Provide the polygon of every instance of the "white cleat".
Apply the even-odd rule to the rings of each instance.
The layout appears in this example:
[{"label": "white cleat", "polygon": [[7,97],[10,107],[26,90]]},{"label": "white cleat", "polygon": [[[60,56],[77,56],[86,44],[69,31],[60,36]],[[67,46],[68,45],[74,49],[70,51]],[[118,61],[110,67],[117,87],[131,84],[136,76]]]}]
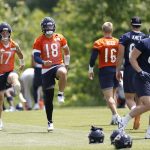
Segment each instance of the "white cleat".
[{"label": "white cleat", "polygon": [[34,108],[33,106],[33,110],[39,110],[40,108],[38,103],[35,103]]},{"label": "white cleat", "polygon": [[64,102],[64,98],[65,100],[64,95],[58,94],[57,99],[58,97],[58,102],[59,104],[63,104]]},{"label": "white cleat", "polygon": [[145,139],[150,139],[150,130],[147,130],[145,137]]},{"label": "white cleat", "polygon": [[47,128],[48,132],[49,132],[54,130],[54,126],[53,123],[48,122],[48,130]]},{"label": "white cleat", "polygon": [[122,117],[118,117],[118,127],[119,131],[124,131],[125,128],[125,124]]},{"label": "white cleat", "polygon": [[0,122],[0,132],[3,128],[3,123],[1,119]]},{"label": "white cleat", "polygon": [[10,106],[10,109],[6,109],[5,112],[13,112],[17,110],[12,106]]}]

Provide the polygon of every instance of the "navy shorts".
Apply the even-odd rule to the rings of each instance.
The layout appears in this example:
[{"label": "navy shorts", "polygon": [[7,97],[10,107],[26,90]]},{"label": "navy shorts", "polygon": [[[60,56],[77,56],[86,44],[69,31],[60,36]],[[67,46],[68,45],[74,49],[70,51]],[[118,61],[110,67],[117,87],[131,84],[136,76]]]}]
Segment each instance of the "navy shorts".
[{"label": "navy shorts", "polygon": [[133,82],[135,74],[136,73],[134,69],[130,66],[126,67],[125,66],[123,77],[123,84],[124,92],[127,93],[135,93],[135,86]]},{"label": "navy shorts", "polygon": [[38,87],[42,85],[42,78],[41,71],[42,69],[38,67],[35,67],[34,70],[34,76],[33,83],[34,87]]},{"label": "navy shorts", "polygon": [[119,84],[118,80],[116,78],[116,68],[114,67],[103,67],[105,68],[100,68],[99,71],[99,80],[101,89],[113,88],[117,88]]},{"label": "navy shorts", "polygon": [[51,88],[55,86],[55,79],[57,79],[56,76],[57,70],[64,65],[59,65],[51,69],[47,72],[43,74],[42,75],[42,86],[44,90]]},{"label": "navy shorts", "polygon": [[144,81],[140,78],[138,74],[136,73],[133,82],[134,80],[135,90],[135,91],[138,96],[138,97],[145,96],[150,96],[150,81]]},{"label": "navy shorts", "polygon": [[0,76],[0,91],[2,91],[6,89],[10,86],[7,81],[8,76],[10,72],[6,72],[5,74],[1,75]]}]

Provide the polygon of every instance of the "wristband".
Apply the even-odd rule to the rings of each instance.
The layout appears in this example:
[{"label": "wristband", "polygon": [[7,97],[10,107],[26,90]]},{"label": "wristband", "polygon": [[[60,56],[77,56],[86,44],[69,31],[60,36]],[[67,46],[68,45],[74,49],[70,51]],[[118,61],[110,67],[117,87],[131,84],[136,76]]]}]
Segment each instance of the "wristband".
[{"label": "wristband", "polygon": [[89,64],[89,73],[92,73],[93,71],[93,66],[92,68]]}]

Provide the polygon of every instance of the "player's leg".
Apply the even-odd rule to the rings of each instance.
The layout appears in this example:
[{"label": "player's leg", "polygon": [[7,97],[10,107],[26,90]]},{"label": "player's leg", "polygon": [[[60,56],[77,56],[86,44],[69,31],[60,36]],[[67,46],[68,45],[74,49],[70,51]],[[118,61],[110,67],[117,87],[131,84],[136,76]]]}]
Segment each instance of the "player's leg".
[{"label": "player's leg", "polygon": [[146,139],[150,139],[150,114],[149,117],[149,122],[147,130],[145,137]]},{"label": "player's leg", "polygon": [[58,96],[58,102],[60,103],[64,103],[64,90],[66,86],[67,80],[67,71],[65,67],[63,66],[59,68],[58,69],[56,73],[56,77],[59,79],[58,83],[59,87]]},{"label": "player's leg", "polygon": [[53,104],[54,92],[54,88],[51,89],[43,90],[44,94],[44,99],[46,114],[48,122],[48,131],[52,131],[54,129],[52,116],[53,114]]},{"label": "player's leg", "polygon": [[105,101],[106,99],[107,104],[111,111],[112,115],[112,119],[110,124],[113,125],[117,124],[118,113],[117,110],[116,106],[116,102],[114,98],[113,88],[108,89],[102,90],[104,95]]},{"label": "player's leg", "polygon": [[2,130],[3,126],[2,118],[3,104],[4,98],[4,94],[6,87],[7,78],[9,74],[10,73],[6,73],[2,75],[0,75],[0,130]]},{"label": "player's leg", "polygon": [[14,89],[16,94],[19,94],[21,90],[21,85],[19,81],[19,77],[17,73],[15,72],[10,72],[8,77],[7,82],[12,85]]},{"label": "player's leg", "polygon": [[3,127],[2,118],[3,105],[4,95],[4,91],[0,91],[0,129],[1,131]]},{"label": "player's leg", "polygon": [[[20,95],[21,91],[21,83],[20,83],[18,74],[15,72],[10,72],[8,76],[7,81],[10,85],[11,84],[14,89],[14,91],[16,95]],[[20,99],[23,106],[25,108],[26,103],[26,99],[22,98]],[[29,89],[29,87],[26,88]],[[28,82],[27,80],[26,82]]]},{"label": "player's leg", "polygon": [[41,73],[41,68],[37,67],[35,67],[34,70],[33,85],[33,92],[34,104],[33,109],[36,110],[40,109],[39,104],[40,97],[39,90],[42,84]]},{"label": "player's leg", "polygon": [[8,103],[9,103],[9,109],[4,110],[7,111],[11,112],[15,111],[14,101],[13,97],[15,96],[14,89],[11,87],[9,87],[9,88],[5,90],[5,94],[4,94],[6,98]]},{"label": "player's leg", "polygon": [[53,111],[53,102],[54,94],[55,78],[55,69],[52,69],[50,70],[44,74],[42,74],[42,84],[44,97],[44,101],[46,113],[48,124],[48,131],[52,131],[54,129],[53,122],[53,117],[52,119]]},{"label": "player's leg", "polygon": [[[126,103],[129,109],[132,110],[136,107],[135,96],[136,96],[135,93],[135,86],[136,88],[135,84],[134,79],[135,81],[135,72],[132,67],[126,67],[124,71],[123,81],[123,85],[125,94]],[[133,128],[134,129],[138,129],[140,125],[140,116],[136,116],[134,121]]]},{"label": "player's leg", "polygon": [[126,116],[119,119],[119,125],[118,126],[120,130],[124,130],[130,120],[136,116],[141,115],[141,114],[146,112],[150,110],[150,96],[143,96],[139,98],[141,99],[139,100],[143,103],[140,105],[136,106],[136,108],[134,108],[134,109],[130,111],[130,113],[126,115]]},{"label": "player's leg", "polygon": [[[117,119],[119,115],[118,114],[116,106],[116,99],[115,101],[116,95],[115,96],[116,90],[117,85],[118,87],[118,81],[116,79],[115,75],[115,71],[111,71],[111,72],[107,70],[105,70],[105,67],[104,69],[100,69],[99,74],[99,76],[100,86],[103,92],[105,100],[106,100],[107,104],[110,109],[112,114],[112,118],[111,123],[113,125],[117,124]],[[113,68],[109,68],[109,70],[111,69],[115,69]]]}]

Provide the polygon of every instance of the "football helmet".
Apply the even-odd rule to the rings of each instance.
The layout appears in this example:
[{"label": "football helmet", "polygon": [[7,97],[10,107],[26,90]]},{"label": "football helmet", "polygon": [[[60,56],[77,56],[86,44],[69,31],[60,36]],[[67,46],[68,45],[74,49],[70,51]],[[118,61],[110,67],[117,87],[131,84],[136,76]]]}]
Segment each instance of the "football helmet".
[{"label": "football helmet", "polygon": [[10,38],[10,37],[12,30],[11,26],[6,22],[2,22],[0,25],[0,41],[2,38],[3,40],[2,31],[8,31],[9,32],[9,36],[7,38],[5,36],[4,40],[6,38],[6,39]]},{"label": "football helmet", "polygon": [[104,135],[103,130],[102,128],[98,128],[93,126],[92,125],[91,130],[88,136],[89,140],[89,144],[94,143],[103,143],[104,139]]},{"label": "football helmet", "polygon": [[43,34],[48,35],[52,35],[55,31],[55,27],[56,27],[54,19],[50,17],[45,17],[41,22],[41,29],[43,33]]},{"label": "football helmet", "polygon": [[140,17],[136,16],[135,16],[131,18],[131,25],[135,27],[140,27],[142,23]]},{"label": "football helmet", "polygon": [[120,133],[115,137],[114,141],[114,145],[116,149],[127,148],[131,148],[132,146],[132,140],[130,136],[124,133]]},{"label": "football helmet", "polygon": [[120,132],[119,130],[114,130],[111,135],[110,138],[111,144],[114,144],[114,140],[117,135],[121,133]]}]

